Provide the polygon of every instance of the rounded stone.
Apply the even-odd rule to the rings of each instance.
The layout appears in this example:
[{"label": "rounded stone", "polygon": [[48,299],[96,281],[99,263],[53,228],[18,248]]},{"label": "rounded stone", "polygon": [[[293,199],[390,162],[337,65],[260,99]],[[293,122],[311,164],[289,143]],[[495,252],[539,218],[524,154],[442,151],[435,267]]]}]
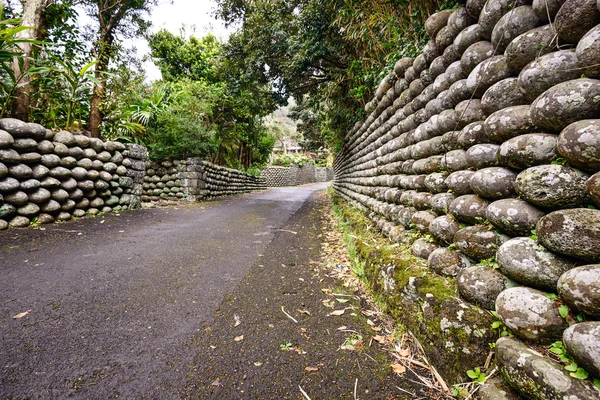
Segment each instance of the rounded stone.
[{"label": "rounded stone", "polygon": [[449,208],[449,212],[459,221],[464,223],[475,224],[482,222],[485,218],[485,213],[489,202],[476,195],[464,195],[458,197],[452,201]]},{"label": "rounded stone", "polygon": [[488,59],[494,55],[494,50],[492,44],[488,41],[479,41],[469,46],[462,54],[460,62],[461,68],[464,73],[471,73],[475,67],[485,60]]},{"label": "rounded stone", "polygon": [[73,200],[77,201],[81,200],[84,196],[84,195],[83,191],[78,188],[75,188],[69,192],[69,198]]},{"label": "rounded stone", "polygon": [[29,218],[36,216],[40,211],[40,207],[37,205],[33,203],[27,203],[27,204],[18,208],[17,211],[18,214],[27,217],[31,217]]},{"label": "rounded stone", "polygon": [[526,105],[520,105],[503,109],[492,114],[485,120],[484,125],[485,134],[488,140],[495,143],[501,143],[514,137],[527,133],[534,132],[538,129],[532,121],[530,114],[530,106]]},{"label": "rounded stone", "polygon": [[458,136],[457,141],[459,146],[464,149],[468,149],[474,145],[488,142],[484,129],[483,121],[478,121],[470,123],[463,128]]},{"label": "rounded stone", "polygon": [[572,123],[584,119],[592,119],[597,118],[600,113],[600,80],[582,78],[561,83],[551,88],[538,97],[531,106],[531,118],[533,123],[543,129],[553,133],[559,133],[563,129]]},{"label": "rounded stone", "polygon": [[4,164],[0,162],[0,178],[3,178],[7,176],[8,174],[8,167]]},{"label": "rounded stone", "polygon": [[524,340],[542,344],[549,344],[561,338],[563,330],[566,328],[566,321],[557,313],[557,308],[554,302],[546,297],[543,292],[531,288],[523,287],[515,287],[504,290],[496,299],[496,311],[503,322],[516,336]]},{"label": "rounded stone", "polygon": [[516,74],[522,70],[525,66],[536,59],[536,58],[555,50],[557,45],[555,40],[556,32],[553,25],[545,25],[526,32],[515,38],[507,47],[505,53],[507,64],[510,70]]},{"label": "rounded stone", "polygon": [[12,135],[11,135],[7,132],[3,130],[0,130],[0,149],[3,149],[11,147],[14,143],[15,141]]},{"label": "rounded stone", "polygon": [[585,184],[589,176],[580,171],[563,165],[548,165],[534,166],[523,171],[518,175],[515,184],[515,188],[518,194],[530,203],[539,207],[552,208],[571,208],[581,206],[587,199],[587,195],[585,191]]},{"label": "rounded stone", "polygon": [[554,24],[559,38],[569,43],[577,43],[586,33],[600,22],[600,12],[597,7],[596,0],[566,0],[559,10],[554,20]]},{"label": "rounded stone", "polygon": [[46,167],[51,168],[55,167],[59,165],[60,165],[60,157],[54,154],[45,154],[41,156],[41,164]]},{"label": "rounded stone", "polygon": [[506,63],[506,57],[502,55],[498,55],[489,58],[483,61],[472,70],[467,79],[467,89],[476,96],[480,97],[493,85],[498,82],[511,76],[511,72]]},{"label": "rounded stone", "polygon": [[489,205],[486,211],[486,217],[495,227],[512,236],[528,236],[535,228],[538,221],[543,217],[545,213],[523,200],[517,199],[502,199],[494,202]]},{"label": "rounded stone", "polygon": [[445,276],[454,277],[463,269],[469,267],[471,263],[468,258],[458,251],[449,249],[445,247],[440,247],[432,252],[428,258],[428,264],[430,268],[440,275]]},{"label": "rounded stone", "polygon": [[552,134],[538,133],[531,133],[518,136],[505,141],[500,147],[498,154],[498,160],[501,165],[518,169],[525,169],[536,165],[549,164],[558,157],[557,146],[557,136]]},{"label": "rounded stone", "polygon": [[454,242],[454,236],[460,228],[460,224],[451,216],[444,215],[436,218],[430,223],[429,227],[429,231],[432,236],[437,240],[442,243],[448,245]]},{"label": "rounded stone", "polygon": [[518,83],[518,78],[512,77],[500,81],[491,86],[483,95],[481,101],[482,109],[485,115],[489,115],[505,108],[521,105],[524,105],[528,103],[520,89]]},{"label": "rounded stone", "polygon": [[455,37],[452,33],[452,32],[447,25],[441,29],[437,34],[435,38],[436,44],[439,49],[445,49],[452,44]]},{"label": "rounded stone", "polygon": [[66,201],[69,197],[69,196],[68,192],[62,189],[55,189],[51,192],[52,194],[52,199],[58,201],[58,202],[62,202]]},{"label": "rounded stone", "polygon": [[40,183],[41,183],[41,186],[45,188],[55,188],[60,186],[60,182],[59,180],[48,176],[48,177],[43,178]]},{"label": "rounded stone", "polygon": [[20,189],[24,191],[29,191],[34,190],[40,187],[41,186],[40,182],[36,179],[28,179],[20,182]]},{"label": "rounded stone", "polygon": [[29,138],[16,138],[13,143],[12,147],[16,150],[20,152],[34,151],[37,150],[38,146],[38,142],[36,140]]},{"label": "rounded stone", "polygon": [[93,160],[92,163],[92,169],[98,170],[99,171],[103,169],[104,164],[102,161],[98,160]]},{"label": "rounded stone", "polygon": [[574,50],[561,50],[555,52],[549,53],[537,58],[523,68],[518,77],[518,83],[521,90],[527,100],[532,101],[552,87],[560,83],[575,79],[581,76],[583,71],[579,69],[578,59]]},{"label": "rounded stone", "polygon": [[20,183],[18,180],[11,177],[6,177],[1,179],[0,180],[0,194],[4,194],[12,192],[20,188]]},{"label": "rounded stone", "polygon": [[558,138],[558,153],[567,160],[569,164],[587,171],[596,172],[600,170],[600,118],[593,120],[584,120],[573,123],[565,128],[560,134]]},{"label": "rounded stone", "polygon": [[501,17],[493,29],[491,41],[494,48],[499,52],[504,52],[509,43],[519,35],[537,27],[542,23],[534,11],[532,7],[528,5],[524,5],[511,10]]},{"label": "rounded stone", "polygon": [[465,6],[468,13],[471,17],[475,19],[479,19],[481,13],[487,0],[467,0]]},{"label": "rounded stone", "polygon": [[84,157],[84,152],[82,148],[77,146],[69,148],[69,155],[70,157],[75,159],[78,160]]},{"label": "rounded stone", "polygon": [[566,329],[563,334],[563,342],[565,347],[569,354],[574,358],[578,365],[582,367],[592,375],[596,377],[600,376],[600,321],[589,321],[573,325]]},{"label": "rounded stone", "polygon": [[449,171],[453,172],[456,171],[463,170],[467,168],[466,151],[461,149],[453,150],[446,153],[442,160],[442,167]]},{"label": "rounded stone", "polygon": [[457,128],[461,129],[467,125],[473,122],[479,121],[485,119],[485,116],[482,109],[481,105],[481,101],[478,99],[469,99],[461,102],[456,105],[455,109],[457,124]]},{"label": "rounded stone", "polygon": [[90,138],[90,145],[89,145],[92,149],[98,153],[103,151],[104,149],[104,142],[101,140],[97,138]]},{"label": "rounded stone", "polygon": [[481,35],[487,39],[491,39],[494,28],[503,15],[504,15],[511,9],[525,4],[527,1],[519,0],[488,0],[485,4],[479,16],[479,24],[481,27]]},{"label": "rounded stone", "polygon": [[40,204],[47,202],[50,198],[51,194],[47,189],[43,188],[38,188],[38,189],[34,191],[28,195],[29,201],[33,203]]},{"label": "rounded stone", "polygon": [[84,135],[80,134],[74,134],[74,138],[76,146],[78,146],[82,148],[88,147],[90,144],[90,138]]},{"label": "rounded stone", "polygon": [[60,186],[65,190],[70,191],[76,188],[77,186],[77,182],[75,179],[71,178],[68,178],[62,181]]},{"label": "rounded stone", "polygon": [[54,147],[53,143],[47,140],[43,140],[38,144],[37,149],[40,153],[45,154],[49,154],[53,152],[54,151]]},{"label": "rounded stone", "polygon": [[61,180],[67,179],[71,177],[71,172],[69,169],[59,166],[54,168],[50,169],[49,174],[52,177]]},{"label": "rounded stone", "polygon": [[431,211],[418,211],[412,215],[411,222],[412,226],[420,232],[426,233],[430,230],[428,228],[430,224],[438,215]]},{"label": "rounded stone", "polygon": [[11,193],[3,195],[5,203],[9,203],[15,206],[23,206],[28,203],[29,198],[28,198],[27,194],[21,191],[16,191]]},{"label": "rounded stone", "polygon": [[453,35],[455,36],[464,29],[469,26],[473,19],[469,15],[465,7],[464,6],[458,8],[454,10],[448,19],[447,25]]},{"label": "rounded stone", "polygon": [[575,208],[555,211],[543,217],[538,223],[536,228],[539,242],[553,252],[582,259],[588,261],[595,262],[600,261],[600,210],[595,210],[583,208]]},{"label": "rounded stone", "polygon": [[35,152],[31,152],[27,153],[24,153],[20,154],[20,161],[24,163],[35,164],[35,163],[39,163],[41,160],[41,156],[39,153]]},{"label": "rounded stone", "polygon": [[444,214],[448,212],[449,207],[451,203],[455,198],[454,194],[448,193],[439,193],[432,196],[430,200],[431,209],[438,214]]},{"label": "rounded stone", "polygon": [[61,210],[64,211],[69,211],[75,208],[76,206],[76,202],[70,199],[68,199],[62,203],[61,206]]},{"label": "rounded stone", "polygon": [[600,317],[600,264],[595,264],[576,267],[565,272],[560,278],[556,286],[561,299],[577,312],[583,313],[593,317]]},{"label": "rounded stone", "polygon": [[26,179],[32,177],[33,173],[32,169],[28,166],[24,164],[15,164],[17,165],[13,165],[8,168],[9,176],[11,176],[18,179]]},{"label": "rounded stone", "polygon": [[420,238],[413,242],[411,249],[414,256],[427,260],[429,256],[433,251],[439,247],[438,245],[429,241],[424,238]]},{"label": "rounded stone", "polygon": [[593,201],[595,203],[600,207],[600,171],[590,177],[586,183],[585,189],[587,193]]},{"label": "rounded stone", "polygon": [[468,47],[477,42],[481,40],[480,32],[480,28],[478,24],[474,24],[476,25],[471,25],[462,30],[456,37],[453,44],[455,52],[460,55],[464,53]]},{"label": "rounded stone", "polygon": [[488,199],[495,200],[511,196],[515,193],[514,184],[516,180],[516,174],[508,169],[500,167],[491,167],[477,170],[471,178],[470,183],[473,192],[483,198]]},{"label": "rounded stone", "polygon": [[53,142],[54,149],[54,153],[57,155],[62,157],[70,155],[69,154],[69,150],[67,146],[65,144],[57,142]]},{"label": "rounded stone", "polygon": [[469,148],[466,153],[467,163],[469,168],[476,170],[484,168],[498,165],[497,154],[499,150],[500,146],[493,144],[478,144]]},{"label": "rounded stone", "polygon": [[67,221],[71,219],[72,217],[72,216],[69,212],[61,211],[56,218],[57,221]]},{"label": "rounded stone", "polygon": [[461,170],[454,172],[448,176],[446,180],[446,184],[448,188],[455,196],[459,196],[467,194],[472,194],[473,192],[470,184],[470,180],[474,172],[472,171]]},{"label": "rounded stone", "polygon": [[576,54],[579,67],[584,69],[586,76],[594,78],[600,78],[600,66],[598,62],[600,58],[600,24],[599,24],[588,32],[579,42],[576,49]]},{"label": "rounded stone", "polygon": [[21,162],[21,157],[18,152],[12,149],[0,149],[0,162],[9,163],[17,163]]},{"label": "rounded stone", "polygon": [[489,227],[484,225],[475,225],[463,228],[456,232],[454,239],[454,241],[460,251],[471,259],[480,260],[490,259],[494,257],[499,246],[503,240],[507,238],[499,235]]},{"label": "rounded stone", "polygon": [[71,146],[76,145],[76,142],[73,134],[69,132],[65,131],[60,131],[54,134],[54,142],[61,143],[65,145],[66,146]]},{"label": "rounded stone", "polygon": [[96,157],[97,159],[98,160],[104,163],[108,163],[112,157],[112,156],[109,152],[105,151],[101,151],[103,152],[98,153]]},{"label": "rounded stone", "polygon": [[103,199],[99,197],[97,197],[90,202],[90,207],[97,208],[101,208],[105,204]]},{"label": "rounded stone", "polygon": [[538,18],[543,21],[547,23],[551,19],[553,21],[561,6],[564,4],[565,0],[533,0],[532,5],[533,10]]},{"label": "rounded stone", "polygon": [[0,205],[0,218],[6,220],[12,218],[16,213],[16,207],[10,204],[4,204]]},{"label": "rounded stone", "polygon": [[72,177],[77,180],[83,180],[87,178],[88,171],[84,168],[80,167],[76,167],[72,169]]},{"label": "rounded stone", "polygon": [[30,219],[26,217],[22,216],[16,216],[9,221],[9,225],[14,228],[24,228],[28,227],[30,223]]},{"label": "rounded stone", "polygon": [[77,161],[74,157],[68,156],[61,158],[61,166],[65,167],[66,168],[72,168],[76,166],[77,165]]},{"label": "rounded stone", "polygon": [[466,79],[462,79],[452,84],[448,90],[448,100],[452,106],[454,106],[462,101],[469,99],[471,95],[467,89],[466,84]]},{"label": "rounded stone", "polygon": [[496,270],[488,266],[475,265],[461,270],[457,276],[457,288],[462,298],[485,309],[491,310],[495,310],[495,303],[496,299],[501,292],[508,288],[516,286],[516,284]]},{"label": "rounded stone", "polygon": [[49,173],[49,169],[46,167],[42,165],[37,165],[32,168],[32,177],[39,180],[45,178]]},{"label": "rounded stone", "polygon": [[47,131],[41,125],[33,123],[26,123],[17,119],[11,118],[2,118],[0,121],[0,129],[6,131],[16,138],[19,137],[25,137],[23,138],[31,137],[35,139],[43,139]]},{"label": "rounded stone", "polygon": [[502,244],[498,250],[496,257],[500,270],[507,276],[515,281],[525,285],[551,292],[555,292],[557,283],[562,274],[574,267],[575,263],[568,259],[555,255],[529,237],[518,237],[509,240]]},{"label": "rounded stone", "polygon": [[50,215],[45,213],[40,213],[37,218],[38,223],[43,224],[49,224],[54,222],[55,221],[53,216]]},{"label": "rounded stone", "polygon": [[50,213],[50,214],[58,212],[60,209],[60,203],[54,200],[50,200],[41,206],[41,211],[45,213]]}]

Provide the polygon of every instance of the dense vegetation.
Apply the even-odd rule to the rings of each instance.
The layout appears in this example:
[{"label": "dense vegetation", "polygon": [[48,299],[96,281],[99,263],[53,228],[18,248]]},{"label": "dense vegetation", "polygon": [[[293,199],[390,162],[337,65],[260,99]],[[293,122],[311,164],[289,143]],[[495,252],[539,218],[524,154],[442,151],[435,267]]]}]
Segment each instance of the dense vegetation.
[{"label": "dense vegetation", "polygon": [[[303,146],[312,151],[325,147],[335,150],[347,129],[364,114],[364,106],[372,97],[378,83],[401,55],[414,55],[426,39],[423,25],[424,17],[436,9],[454,6],[454,2],[393,0],[374,2],[363,0],[217,0],[216,16],[237,29],[225,44],[210,35],[201,38],[173,34],[166,31],[148,34],[150,12],[159,0],[30,0],[18,3],[4,1],[0,26],[0,116],[10,116],[39,123],[51,128],[89,131],[94,137],[141,143],[149,147],[154,158],[197,156],[222,165],[246,169],[266,163],[279,134],[275,125],[265,123],[265,117],[294,97],[297,102],[289,115],[298,121]],[[122,47],[123,39],[145,36],[151,48],[151,57],[162,73],[162,81],[148,83],[140,60]],[[93,20],[93,25],[83,27],[78,24],[77,9],[82,10]]]}]

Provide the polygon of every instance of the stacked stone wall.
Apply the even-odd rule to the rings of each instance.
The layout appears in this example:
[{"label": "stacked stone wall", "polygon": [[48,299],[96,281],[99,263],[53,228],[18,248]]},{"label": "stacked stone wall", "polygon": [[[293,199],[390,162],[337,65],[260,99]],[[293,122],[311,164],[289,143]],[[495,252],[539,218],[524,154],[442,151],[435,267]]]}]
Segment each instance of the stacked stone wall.
[{"label": "stacked stone wall", "polygon": [[215,165],[202,160],[192,158],[185,160],[164,161],[160,162],[150,161],[146,163],[146,172],[143,201],[147,202],[165,200],[183,200],[196,201],[266,189],[264,179],[236,170]]},{"label": "stacked stone wall", "polygon": [[267,187],[276,187],[293,186],[319,182],[325,182],[333,180],[333,168],[317,167],[313,164],[307,164],[300,166],[293,164],[288,167],[274,166],[270,166],[263,169],[262,174],[266,181]]},{"label": "stacked stone wall", "polygon": [[[398,60],[392,73],[382,81],[373,100],[366,107],[368,117],[349,131],[336,161],[334,187],[342,197],[365,212],[391,240],[410,244],[414,255],[427,260],[431,273],[456,279],[457,289],[465,303],[495,312],[515,337],[499,339],[496,345],[496,360],[503,378],[519,394],[528,398],[600,398],[600,392],[590,381],[600,377],[600,210],[600,111],[600,5],[596,0],[537,1],[471,0],[454,11],[445,10],[430,16],[425,26],[430,39],[418,57]],[[561,339],[572,358],[591,375],[589,380],[577,380],[553,358],[532,352],[529,347],[546,346]],[[492,398],[490,385],[482,393],[483,398]]]},{"label": "stacked stone wall", "polygon": [[334,176],[333,170],[331,168],[321,167],[317,167],[315,171],[316,182],[328,182],[333,180]]},{"label": "stacked stone wall", "polygon": [[147,153],[145,147],[114,142],[105,142],[79,134],[64,131],[54,132],[40,125],[8,118],[0,120],[0,230],[9,227],[24,227],[32,223],[47,223],[106,212],[138,208],[141,203],[142,184]]}]

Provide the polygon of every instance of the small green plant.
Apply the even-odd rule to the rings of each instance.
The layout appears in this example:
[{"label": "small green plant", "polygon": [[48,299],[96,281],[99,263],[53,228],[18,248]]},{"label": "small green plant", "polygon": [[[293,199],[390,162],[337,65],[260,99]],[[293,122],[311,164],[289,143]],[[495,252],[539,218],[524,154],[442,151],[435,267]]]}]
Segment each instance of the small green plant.
[{"label": "small green plant", "polygon": [[558,311],[560,315],[563,319],[566,318],[569,312],[569,307],[563,304],[564,305],[562,305],[558,307]]},{"label": "small green plant", "polygon": [[479,265],[486,266],[490,267],[494,269],[498,269],[499,267],[495,257],[493,257],[479,261]]},{"label": "small green plant", "polygon": [[293,347],[292,343],[286,342],[288,343],[281,343],[279,346],[281,351],[288,351]]},{"label": "small green plant", "polygon": [[479,367],[478,367],[473,370],[469,370],[466,372],[469,377],[470,378],[475,381],[481,383],[485,383],[486,379],[486,376],[484,371],[483,373]]},{"label": "small green plant", "polygon": [[453,386],[452,385],[451,391],[453,396],[457,398],[464,399],[466,399],[469,395],[469,391],[464,387],[458,384],[457,384]]},{"label": "small green plant", "polygon": [[534,229],[532,230],[531,231],[531,235],[528,237],[531,238],[533,240],[537,241],[538,239],[537,231]]},{"label": "small green plant", "polygon": [[544,293],[544,296],[553,301],[557,301],[558,300],[558,296],[556,294],[552,293]]},{"label": "small green plant", "polygon": [[563,158],[562,157],[558,157],[552,161],[551,164],[558,165],[565,165],[567,161]]},{"label": "small green plant", "polygon": [[[549,348],[550,352],[558,356],[561,362],[566,364],[565,369],[569,372],[572,377],[577,379],[584,380],[588,378],[589,374],[586,370],[580,367],[576,363],[566,350],[562,341],[557,341],[552,344]],[[596,379],[594,383],[596,386]]]},{"label": "small green plant", "polygon": [[497,318],[497,320],[491,323],[491,329],[497,332],[499,332],[498,333],[500,337],[504,337],[508,336],[512,334],[510,330],[500,319],[499,315],[494,311],[490,311],[493,316]]}]

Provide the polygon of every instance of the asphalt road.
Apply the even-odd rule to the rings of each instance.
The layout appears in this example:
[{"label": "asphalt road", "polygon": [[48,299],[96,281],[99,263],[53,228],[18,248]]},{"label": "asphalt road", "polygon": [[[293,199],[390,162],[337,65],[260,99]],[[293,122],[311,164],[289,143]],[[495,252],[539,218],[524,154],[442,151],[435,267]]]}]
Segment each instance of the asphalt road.
[{"label": "asphalt road", "polygon": [[[271,189],[265,192],[236,196],[222,200],[167,209],[149,209],[112,214],[34,229],[0,231],[0,398],[67,398],[95,399],[120,398],[180,398],[195,364],[197,339],[214,320],[216,313],[227,294],[233,291],[252,266],[260,263],[261,254],[274,237],[313,194],[324,189],[325,183],[291,188]],[[21,312],[27,315],[15,319]]]}]

